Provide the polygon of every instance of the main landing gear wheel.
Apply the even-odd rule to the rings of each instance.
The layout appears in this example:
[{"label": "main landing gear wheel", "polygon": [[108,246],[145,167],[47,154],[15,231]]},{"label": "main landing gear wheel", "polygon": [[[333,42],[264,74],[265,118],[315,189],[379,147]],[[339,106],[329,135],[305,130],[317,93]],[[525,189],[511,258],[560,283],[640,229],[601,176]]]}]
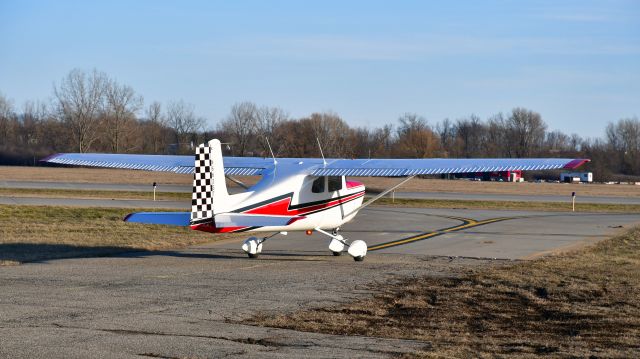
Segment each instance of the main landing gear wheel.
[{"label": "main landing gear wheel", "polygon": [[263,238],[251,237],[249,238],[243,243],[242,248],[245,253],[247,253],[248,257],[253,259],[259,257],[259,255],[262,251],[263,243],[270,239],[278,234],[287,235],[287,232],[284,231],[280,232],[276,232],[269,236]]},{"label": "main landing gear wheel", "polygon": [[262,243],[263,243],[265,239],[263,239],[255,237],[250,237],[243,243],[242,248],[244,252],[248,254],[249,258],[258,258],[262,250]]}]

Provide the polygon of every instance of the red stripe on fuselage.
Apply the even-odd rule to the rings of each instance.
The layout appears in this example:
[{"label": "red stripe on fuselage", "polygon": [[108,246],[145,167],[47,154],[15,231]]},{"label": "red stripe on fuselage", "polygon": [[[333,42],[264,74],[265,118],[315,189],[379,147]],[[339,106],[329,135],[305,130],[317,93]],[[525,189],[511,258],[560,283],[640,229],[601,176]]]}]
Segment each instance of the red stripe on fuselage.
[{"label": "red stripe on fuselage", "polygon": [[243,212],[249,214],[283,215],[291,216],[302,215],[319,210],[328,209],[360,197],[364,195],[364,191],[354,194],[319,204],[300,208],[291,208],[291,197],[289,197]]},{"label": "red stripe on fuselage", "polygon": [[226,233],[238,231],[250,227],[226,227],[218,228],[212,223],[205,223],[201,224],[191,225],[191,229],[201,231],[213,233]]},{"label": "red stripe on fuselage", "polygon": [[[309,214],[308,213],[327,210],[365,195],[363,191],[357,193],[350,195],[324,203],[301,208],[291,209],[290,207],[291,197],[289,197],[255,208],[243,212],[241,213],[254,214],[279,215],[289,215],[291,216]],[[240,231],[251,227],[226,227],[218,228],[212,223],[206,223],[191,226],[192,229],[212,233],[226,233]]]}]

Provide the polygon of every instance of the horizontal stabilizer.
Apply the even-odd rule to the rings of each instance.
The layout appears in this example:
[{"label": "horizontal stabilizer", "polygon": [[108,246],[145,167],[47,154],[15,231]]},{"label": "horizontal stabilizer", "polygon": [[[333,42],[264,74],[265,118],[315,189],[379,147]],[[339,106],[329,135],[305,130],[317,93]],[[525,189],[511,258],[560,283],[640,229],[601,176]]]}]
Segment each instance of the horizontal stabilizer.
[{"label": "horizontal stabilizer", "polygon": [[223,213],[214,215],[215,225],[217,228],[232,227],[252,227],[257,226],[261,227],[270,226],[286,226],[298,220],[304,219],[304,216],[289,216],[267,215],[246,214],[236,213]]},{"label": "horizontal stabilizer", "polygon": [[125,222],[166,225],[177,226],[189,226],[191,212],[139,212],[128,214],[124,219]]}]

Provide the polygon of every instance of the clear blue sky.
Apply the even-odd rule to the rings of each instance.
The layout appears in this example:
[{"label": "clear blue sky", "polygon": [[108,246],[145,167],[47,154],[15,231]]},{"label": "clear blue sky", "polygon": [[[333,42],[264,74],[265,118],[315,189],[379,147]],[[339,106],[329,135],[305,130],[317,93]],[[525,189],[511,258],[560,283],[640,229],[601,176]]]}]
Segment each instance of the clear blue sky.
[{"label": "clear blue sky", "polygon": [[0,91],[20,106],[25,100],[50,98],[53,84],[74,68],[101,70],[127,84],[144,96],[145,102],[183,99],[196,105],[196,113],[209,119],[209,128],[226,116],[232,103],[245,100],[286,109],[294,118],[329,109],[338,113],[352,126],[377,126],[395,121],[403,112],[417,112],[433,123],[447,117],[454,119],[474,113],[483,118],[520,105],[540,112],[550,128],[588,136],[601,136],[606,123],[623,117],[640,116],[640,1],[320,1],[46,1],[0,0]]}]

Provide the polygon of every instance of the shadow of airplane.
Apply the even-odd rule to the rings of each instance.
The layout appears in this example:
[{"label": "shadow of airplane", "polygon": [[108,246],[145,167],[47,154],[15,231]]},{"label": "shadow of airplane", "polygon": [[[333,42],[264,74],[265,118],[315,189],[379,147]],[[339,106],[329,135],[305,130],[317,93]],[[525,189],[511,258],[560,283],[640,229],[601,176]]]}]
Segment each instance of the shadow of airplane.
[{"label": "shadow of airplane", "polygon": [[[79,246],[64,244],[11,243],[2,243],[0,247],[0,262],[10,263],[14,262],[21,263],[41,263],[53,260],[75,258],[97,258],[104,257],[127,258],[141,258],[155,256],[165,256],[183,258],[195,258],[225,260],[247,260],[246,256],[240,250],[229,254],[196,252],[199,248],[186,248],[182,250],[148,250],[134,247],[104,246],[93,247],[89,246]],[[275,251],[262,254],[259,260],[284,261],[322,261],[322,257],[331,257],[331,255],[318,253],[297,253]]]}]

